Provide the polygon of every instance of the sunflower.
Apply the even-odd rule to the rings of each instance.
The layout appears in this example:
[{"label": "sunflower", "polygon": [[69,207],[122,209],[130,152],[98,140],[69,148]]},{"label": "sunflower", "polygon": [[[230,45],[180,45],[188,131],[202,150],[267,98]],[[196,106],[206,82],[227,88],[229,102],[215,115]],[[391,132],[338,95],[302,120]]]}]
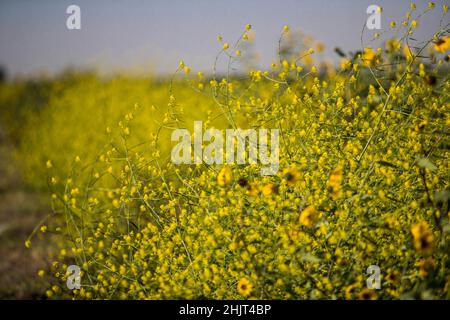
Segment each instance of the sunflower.
[{"label": "sunflower", "polygon": [[299,181],[301,177],[301,175],[297,168],[293,167],[289,167],[291,168],[286,168],[283,172],[283,176],[286,181],[287,181],[288,185],[295,185],[295,183]]},{"label": "sunflower", "polygon": [[272,183],[267,183],[262,189],[262,193],[265,197],[269,197],[273,194],[277,192],[278,190],[277,186]]},{"label": "sunflower", "polygon": [[442,53],[444,53],[448,50],[450,50],[450,36],[446,36],[444,37],[439,39],[435,42],[433,46],[436,51]]},{"label": "sunflower", "polygon": [[238,282],[237,287],[237,289],[240,295],[245,296],[251,295],[250,294],[252,290],[252,285],[247,278],[243,278]]},{"label": "sunflower", "polygon": [[345,299],[349,300],[353,298],[357,288],[358,287],[357,284],[353,284],[348,286],[347,286],[345,290]]},{"label": "sunflower", "polygon": [[238,183],[239,186],[244,187],[248,186],[249,183],[247,179],[242,177],[240,178],[239,178],[237,183]]},{"label": "sunflower", "polygon": [[300,224],[305,226],[308,227],[312,227],[316,221],[318,217],[318,213],[314,207],[310,206],[309,206],[301,212],[299,219]]},{"label": "sunflower", "polygon": [[437,78],[435,76],[431,75],[426,75],[424,79],[425,79],[425,82],[429,85],[434,86],[436,84],[437,80]]},{"label": "sunflower", "polygon": [[386,276],[385,275],[385,280],[389,283],[397,283],[401,280],[401,276],[399,272],[395,270],[389,269]]},{"label": "sunflower", "polygon": [[425,221],[421,221],[411,226],[411,232],[413,237],[414,247],[420,253],[429,254],[433,251],[434,238],[433,234],[430,230],[428,225]]},{"label": "sunflower", "polygon": [[377,299],[377,295],[376,294],[373,290],[366,288],[365,288],[359,293],[358,298],[358,299],[363,300],[375,300]]},{"label": "sunflower", "polygon": [[418,263],[419,269],[419,275],[422,277],[426,277],[429,273],[435,266],[435,262],[433,258],[431,257],[429,257],[425,259],[421,259]]}]

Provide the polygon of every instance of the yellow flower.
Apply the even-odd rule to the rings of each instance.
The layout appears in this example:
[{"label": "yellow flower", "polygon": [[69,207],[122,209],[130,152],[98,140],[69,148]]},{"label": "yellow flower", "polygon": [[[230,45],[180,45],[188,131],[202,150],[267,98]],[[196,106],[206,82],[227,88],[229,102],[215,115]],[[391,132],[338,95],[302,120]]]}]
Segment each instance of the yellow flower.
[{"label": "yellow flower", "polygon": [[227,185],[231,182],[232,178],[232,173],[231,169],[227,166],[224,166],[220,171],[217,177],[217,181],[219,186],[223,186],[222,187]]},{"label": "yellow flower", "polygon": [[184,66],[184,70],[185,74],[189,74],[190,72],[190,67],[186,66],[185,68]]},{"label": "yellow flower", "polygon": [[268,183],[270,184],[266,184],[262,189],[262,194],[266,197],[268,197],[277,192],[277,186],[272,183]]},{"label": "yellow flower", "polygon": [[375,300],[377,299],[377,295],[376,294],[373,290],[366,288],[365,288],[359,293],[358,298],[361,300]]},{"label": "yellow flower", "polygon": [[313,206],[309,206],[301,212],[299,219],[300,224],[305,226],[308,227],[312,227],[315,223],[318,217],[318,213]]},{"label": "yellow flower", "polygon": [[421,277],[426,277],[431,269],[435,267],[435,262],[433,258],[431,257],[429,257],[425,259],[421,259],[418,263],[419,269],[419,273]]},{"label": "yellow flower", "polygon": [[437,52],[444,53],[448,50],[450,49],[450,36],[445,36],[434,43],[434,48]]},{"label": "yellow flower", "polygon": [[289,30],[289,26],[287,25],[286,25],[283,27],[283,31],[286,32],[290,31]]},{"label": "yellow flower", "polygon": [[325,49],[325,45],[322,43],[320,42],[316,44],[316,50],[318,53],[322,53]]},{"label": "yellow flower", "polygon": [[237,288],[238,292],[243,296],[249,296],[252,290],[252,285],[246,278],[242,278],[238,283]]},{"label": "yellow flower", "polygon": [[53,167],[52,163],[49,159],[46,163],[46,167],[49,169]]},{"label": "yellow flower", "polygon": [[226,50],[229,48],[229,44],[228,43],[224,43],[223,45],[223,49]]},{"label": "yellow flower", "polygon": [[403,53],[405,57],[408,61],[412,60],[413,56],[412,50],[408,46],[404,46],[403,51]]},{"label": "yellow flower", "polygon": [[120,203],[119,200],[115,199],[114,199],[112,203],[115,208],[119,208],[120,207]]},{"label": "yellow flower", "polygon": [[344,58],[342,59],[341,60],[340,65],[341,69],[345,71],[346,70],[351,66],[351,62],[348,59]]},{"label": "yellow flower", "polygon": [[371,49],[373,48],[366,48],[364,49],[363,58],[363,62],[366,66],[370,66],[373,65],[374,62],[376,57],[376,53]]},{"label": "yellow flower", "polygon": [[247,24],[246,27],[246,29],[247,31],[251,29],[252,25],[251,27],[251,24]]},{"label": "yellow flower", "polygon": [[413,237],[414,245],[415,249],[420,253],[429,254],[433,251],[434,238],[433,234],[429,228],[428,224],[424,221],[420,221],[411,227],[411,232]]},{"label": "yellow flower", "polygon": [[[305,36],[295,57],[286,54],[270,68],[243,69],[248,76],[230,78],[207,76],[191,68],[189,76],[184,75],[188,67],[183,63],[176,71],[185,81],[176,82],[173,93],[167,94],[167,80],[154,81],[158,86],[149,90],[148,81],[137,80],[140,87],[121,103],[123,110],[109,109],[104,112],[122,121],[112,136],[103,132],[97,140],[97,131],[106,126],[91,110],[106,97],[118,102],[122,93],[134,88],[134,81],[117,79],[111,84],[83,77],[81,85],[87,80],[86,105],[81,108],[76,97],[83,89],[71,93],[78,110],[69,106],[57,124],[53,122],[53,114],[63,111],[55,105],[45,113],[47,121],[28,121],[43,128],[27,128],[26,143],[36,134],[33,161],[19,150],[26,164],[41,171],[23,177],[49,182],[54,212],[72,212],[90,219],[72,219],[71,215],[62,215],[47,225],[37,224],[38,239],[46,235],[59,249],[48,258],[55,260],[40,280],[48,283],[49,295],[78,299],[119,299],[194,298],[200,296],[221,299],[264,297],[276,299],[364,299],[399,298],[415,287],[418,296],[445,298],[450,286],[447,269],[446,234],[433,225],[433,214],[444,223],[447,219],[445,154],[432,146],[438,142],[426,138],[429,134],[443,132],[450,122],[443,114],[447,99],[430,85],[447,85],[441,71],[427,66],[426,60],[411,64],[417,51],[399,40],[386,41],[386,46],[373,46],[357,54],[336,51],[343,60],[344,73],[331,64],[293,60],[320,49],[314,39]],[[189,127],[193,112],[204,121],[203,127],[224,129],[232,126],[258,129],[274,127],[282,128],[279,165],[279,171],[275,177],[261,177],[262,158],[259,164],[249,163],[253,132],[243,144],[245,164],[201,165],[178,165],[164,158],[170,153],[169,132],[159,135],[159,119],[169,127]],[[90,274],[91,285],[62,293],[63,285],[68,276],[67,263],[80,260],[80,267]],[[369,290],[366,285],[368,265],[382,261],[383,291]],[[416,160],[429,148],[434,150],[429,155],[437,169],[423,181],[417,178]],[[411,121],[403,122],[401,112],[383,112],[386,92],[392,97],[391,104],[412,112]],[[383,58],[393,72],[379,72],[383,83],[374,82],[365,64],[380,65]],[[259,131],[260,153],[272,157],[272,136]],[[426,193],[421,184],[426,182],[439,212],[420,205]],[[215,49],[237,59],[243,48],[230,42],[228,50],[223,52],[224,38]],[[154,92],[137,99],[150,108],[131,114],[129,108],[141,93]],[[430,44],[429,49],[441,58],[436,61],[444,67],[450,50],[441,55]],[[297,42],[279,26],[279,32],[290,47]],[[215,133],[206,157],[219,147]],[[77,124],[70,135],[64,134],[72,117]],[[152,103],[161,111],[155,127],[146,126],[158,112]],[[54,139],[40,140],[54,124]],[[86,141],[73,140],[86,130],[92,131]],[[253,39],[254,33],[243,23],[241,33]],[[409,9],[405,31],[411,30],[413,15]],[[55,79],[56,94],[66,84]],[[46,158],[56,162],[51,169],[46,169]],[[313,265],[306,276],[301,264]],[[60,166],[71,163],[78,154],[79,165]],[[443,33],[432,39],[433,43],[450,34]],[[121,138],[129,126],[129,142]],[[35,246],[31,235],[26,242],[26,247]],[[61,91],[64,102],[70,103],[70,96]],[[320,71],[320,77],[309,76],[313,70]],[[82,236],[72,237],[73,230],[78,230]],[[65,154],[59,146],[71,146]],[[227,108],[223,110],[213,107],[217,103]],[[300,285],[313,279],[315,285]],[[138,123],[127,125],[134,116]],[[395,63],[400,54],[404,63]],[[328,276],[330,261],[334,266]],[[71,118],[68,112],[76,111]]]},{"label": "yellow flower", "polygon": [[251,196],[255,196],[258,195],[260,190],[259,189],[257,184],[253,183],[249,183],[247,187],[248,194]]},{"label": "yellow flower", "polygon": [[236,50],[235,54],[237,55],[235,56],[241,56],[241,51],[240,50]]},{"label": "yellow flower", "polygon": [[357,288],[358,287],[357,284],[354,284],[347,286],[345,290],[345,297],[348,301],[349,300],[353,298]]},{"label": "yellow flower", "polygon": [[291,168],[286,168],[283,172],[283,176],[286,181],[287,181],[288,185],[294,185],[300,180],[301,176],[301,175],[297,168],[293,167],[289,167]]},{"label": "yellow flower", "polygon": [[388,270],[388,272],[385,278],[386,281],[390,283],[396,284],[397,283],[401,280],[401,277],[399,272],[395,270]]},{"label": "yellow flower", "polygon": [[341,185],[343,178],[343,167],[340,163],[332,172],[329,179],[328,184],[328,190],[333,200],[335,200],[340,197],[341,191]]}]

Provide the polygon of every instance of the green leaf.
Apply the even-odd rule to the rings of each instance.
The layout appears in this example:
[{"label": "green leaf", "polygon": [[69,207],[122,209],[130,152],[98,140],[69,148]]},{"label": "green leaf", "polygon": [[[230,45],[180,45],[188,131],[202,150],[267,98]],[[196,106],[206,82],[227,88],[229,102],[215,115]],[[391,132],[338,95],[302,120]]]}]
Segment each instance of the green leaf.
[{"label": "green leaf", "polygon": [[307,254],[302,255],[301,260],[304,261],[308,262],[317,263],[321,261],[322,260],[318,258],[309,253],[305,253]]},{"label": "green leaf", "polygon": [[422,168],[428,169],[432,171],[438,170],[437,169],[437,167],[427,158],[421,158],[417,161],[417,165]]},{"label": "green leaf", "polygon": [[444,233],[450,233],[450,224],[448,223],[443,225],[443,229],[442,229]]}]

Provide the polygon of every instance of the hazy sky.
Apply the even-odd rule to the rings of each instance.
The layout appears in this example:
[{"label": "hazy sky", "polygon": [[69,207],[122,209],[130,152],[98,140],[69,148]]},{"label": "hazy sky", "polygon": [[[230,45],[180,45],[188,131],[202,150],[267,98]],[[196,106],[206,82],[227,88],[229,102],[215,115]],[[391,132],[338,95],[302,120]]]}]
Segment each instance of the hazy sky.
[{"label": "hazy sky", "polygon": [[[300,29],[326,44],[327,48],[325,55],[334,59],[333,47],[338,46],[347,50],[359,48],[361,30],[367,18],[366,9],[372,3],[383,7],[381,31],[388,29],[388,23],[392,20],[401,21],[409,8],[409,1],[401,0],[382,1],[378,0],[266,0],[262,1],[250,0],[177,0],[172,1],[112,0],[0,0],[0,65],[5,66],[9,75],[28,75],[44,71],[52,73],[57,72],[68,66],[96,67],[103,71],[130,69],[134,71],[163,73],[173,71],[181,58],[195,70],[201,69],[206,71],[212,67],[216,53],[221,48],[215,39],[220,33],[226,41],[233,42],[240,34],[247,23],[251,23],[256,34],[255,49],[261,56],[261,65],[268,65],[274,59],[278,40],[283,25],[288,24],[292,30]],[[436,9],[420,20],[416,37],[430,36],[437,29],[442,11],[442,4],[450,1],[435,1]],[[67,30],[66,25],[66,9],[71,3],[81,7],[81,30]],[[420,11],[427,7],[427,1],[415,1]],[[369,36],[376,31],[368,31]]]}]

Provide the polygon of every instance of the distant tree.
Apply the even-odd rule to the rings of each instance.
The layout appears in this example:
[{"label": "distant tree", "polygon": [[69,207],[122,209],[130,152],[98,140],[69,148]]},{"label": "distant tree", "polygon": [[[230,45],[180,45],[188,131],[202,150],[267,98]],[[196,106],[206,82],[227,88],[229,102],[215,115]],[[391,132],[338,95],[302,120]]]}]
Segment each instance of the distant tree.
[{"label": "distant tree", "polygon": [[1,65],[0,66],[0,83],[2,83],[6,81],[7,76],[7,72],[5,67]]}]

